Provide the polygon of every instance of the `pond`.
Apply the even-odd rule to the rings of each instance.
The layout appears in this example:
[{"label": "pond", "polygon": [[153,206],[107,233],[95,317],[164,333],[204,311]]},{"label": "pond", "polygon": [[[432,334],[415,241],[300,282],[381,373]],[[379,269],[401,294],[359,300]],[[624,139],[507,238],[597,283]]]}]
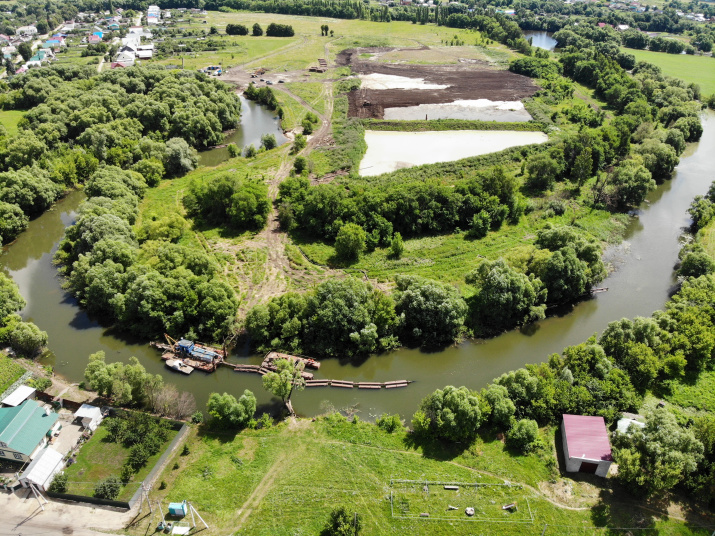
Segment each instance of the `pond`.
[{"label": "pond", "polygon": [[[715,112],[704,114],[704,132],[701,142],[688,147],[673,177],[651,193],[630,224],[623,244],[607,252],[616,269],[602,284],[608,291],[545,320],[520,330],[513,330],[492,339],[471,341],[436,352],[403,349],[384,355],[370,356],[360,362],[349,362],[338,359],[324,360],[316,377],[360,381],[416,380],[408,388],[379,391],[329,388],[311,388],[293,395],[293,405],[301,415],[314,415],[331,405],[337,408],[353,405],[361,410],[361,417],[368,419],[383,412],[399,413],[409,418],[423,397],[438,388],[451,384],[479,389],[504,372],[547,359],[548,355],[603,330],[609,322],[623,317],[646,316],[663,307],[674,287],[673,267],[677,260],[680,236],[690,221],[686,211],[693,197],[707,192],[715,163]],[[127,341],[87,316],[63,289],[51,259],[66,226],[72,222],[84,194],[75,192],[63,199],[51,210],[31,222],[29,228],[12,244],[3,248],[0,258],[0,268],[15,279],[29,304],[21,314],[49,333],[51,352],[42,360],[73,382],[81,382],[88,355],[99,350],[106,351],[108,361],[125,360],[134,354],[150,372],[161,374],[167,381],[195,394],[199,408],[203,410],[210,391],[228,392],[238,396],[247,388],[257,395],[260,411],[271,404],[270,397],[262,390],[260,375],[240,374],[223,367],[213,374],[195,372],[189,377],[166,370],[157,352],[149,348],[146,341]],[[261,357],[242,357],[237,354],[230,358],[234,361],[257,364]]]},{"label": "pond", "polygon": [[359,168],[360,175],[371,176],[419,165],[459,160],[465,158],[499,151],[511,147],[531,144],[544,143],[549,139],[543,132],[513,131],[473,131],[469,130],[414,132],[382,131],[368,131],[364,133],[367,149]]},{"label": "pond", "polygon": [[546,50],[552,51],[556,48],[557,42],[553,37],[553,33],[544,31],[530,30],[523,30],[523,35],[528,41],[531,37],[531,42],[532,46]]},{"label": "pond", "polygon": [[[245,146],[253,144],[257,150],[261,142],[261,136],[265,134],[274,134],[278,145],[285,144],[289,140],[283,133],[278,116],[273,112],[262,106],[241,96],[241,119],[239,127],[227,135],[224,141],[225,144],[235,143],[241,151]],[[199,164],[205,166],[215,166],[229,159],[230,157],[227,146],[199,152]]]},{"label": "pond", "polygon": [[458,100],[450,103],[428,104],[421,104],[414,106],[384,108],[384,120],[422,120],[455,119],[481,121],[516,122],[525,122],[533,119],[521,101],[493,101],[486,99],[476,99],[474,100]]}]

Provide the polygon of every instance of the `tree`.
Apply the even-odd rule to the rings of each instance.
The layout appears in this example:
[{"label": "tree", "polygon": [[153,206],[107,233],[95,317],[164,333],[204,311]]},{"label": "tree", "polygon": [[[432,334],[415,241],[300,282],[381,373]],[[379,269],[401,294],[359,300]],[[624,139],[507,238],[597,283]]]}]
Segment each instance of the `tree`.
[{"label": "tree", "polygon": [[691,277],[695,278],[715,272],[715,261],[709,254],[704,251],[693,251],[684,256],[682,260],[681,265],[678,271],[678,275],[685,277]]},{"label": "tree", "polygon": [[27,357],[34,357],[41,349],[47,345],[48,339],[47,332],[40,330],[33,322],[20,322],[9,335],[9,343],[16,352]]},{"label": "tree", "polygon": [[395,232],[391,240],[390,247],[390,256],[395,259],[400,259],[405,251],[404,242],[400,233],[399,232]]},{"label": "tree", "polygon": [[16,69],[15,64],[11,58],[6,58],[4,63],[6,70],[7,74],[11,76],[15,74],[16,73]]},{"label": "tree", "polygon": [[227,393],[221,395],[218,393],[211,393],[207,405],[209,414],[216,419],[221,426],[236,428],[245,426],[255,413],[256,409],[256,399],[253,393],[249,390],[244,390],[244,392],[238,400],[233,396]]},{"label": "tree", "polygon": [[49,491],[55,493],[66,493],[68,488],[68,477],[65,472],[61,472],[56,474],[53,479],[49,487]]},{"label": "tree", "polygon": [[584,295],[589,287],[589,281],[586,262],[580,261],[572,247],[564,247],[555,252],[546,262],[539,274],[543,283],[547,290],[547,299],[549,303],[562,303],[573,300]]},{"label": "tree", "polygon": [[512,448],[516,449],[522,453],[527,453],[535,448],[539,444],[538,427],[537,422],[531,419],[522,419],[517,421],[513,427],[507,434],[507,444]]},{"label": "tree", "polygon": [[274,134],[265,134],[261,136],[261,145],[265,150],[269,150],[274,149],[277,145],[276,138]]},{"label": "tree", "polygon": [[295,159],[294,164],[294,169],[296,174],[301,175],[303,172],[307,167],[307,160],[304,156],[299,156]]},{"label": "tree", "polygon": [[249,31],[245,25],[239,24],[227,24],[226,29],[226,35],[238,35],[243,36],[248,35]]},{"label": "tree", "polygon": [[13,204],[0,201],[0,244],[8,243],[15,239],[20,233],[26,229],[29,222],[29,218],[18,205]]},{"label": "tree", "polygon": [[703,456],[703,444],[695,437],[693,430],[681,427],[672,413],[664,408],[659,408],[646,417],[646,427],[637,429],[627,434],[617,434],[614,438],[614,459],[619,465],[618,479],[635,494],[645,493],[650,496],[667,491],[694,472]]},{"label": "tree", "polygon": [[545,296],[539,278],[530,278],[509,266],[502,258],[495,261],[482,261],[476,269],[466,276],[466,282],[475,287],[476,292],[469,302],[472,322],[483,330],[489,332],[494,332],[513,327],[515,325],[545,317],[545,308],[543,304]]},{"label": "tree", "polygon": [[335,249],[338,257],[347,261],[357,261],[365,249],[366,233],[362,227],[354,223],[349,223],[342,226],[338,232],[335,242]]},{"label": "tree", "polygon": [[490,420],[495,424],[504,428],[509,428],[511,420],[515,413],[516,409],[515,405],[509,397],[509,393],[505,386],[497,384],[490,384],[487,389],[482,392],[483,398],[488,402],[491,407],[491,413]]},{"label": "tree", "polygon": [[467,442],[474,438],[481,423],[482,418],[478,396],[465,387],[446,386],[444,389],[436,391],[421,401],[419,410],[415,415],[415,419],[423,422],[424,431],[442,439],[458,442]]},{"label": "tree", "polygon": [[357,536],[363,526],[357,513],[351,515],[346,507],[342,506],[332,510],[325,526],[319,535],[324,536]]},{"label": "tree", "polygon": [[216,35],[219,33],[217,27],[215,26],[211,26],[209,31],[209,35]]},{"label": "tree", "polygon": [[651,173],[653,178],[657,181],[662,181],[670,178],[675,166],[679,163],[679,158],[674,148],[667,144],[652,138],[643,141],[641,144],[633,146],[634,152],[642,156],[644,165]]},{"label": "tree", "polygon": [[255,36],[261,36],[263,35],[263,31],[260,25],[261,24],[255,23],[252,28],[252,35]]},{"label": "tree", "polygon": [[154,187],[158,185],[165,174],[164,165],[160,160],[153,158],[145,158],[136,163],[131,169],[141,174],[146,183],[149,187]]},{"label": "tree", "polygon": [[198,156],[195,149],[191,148],[187,142],[181,138],[172,138],[167,141],[164,156],[164,166],[167,174],[171,176],[181,176],[196,168],[198,161]]},{"label": "tree", "polygon": [[397,290],[395,297],[395,311],[400,319],[402,332],[406,340],[416,343],[422,346],[437,346],[451,343],[457,338],[462,327],[468,310],[467,305],[455,288],[443,285],[437,282],[412,276],[398,276],[396,280]]},{"label": "tree", "polygon": [[526,169],[528,176],[526,182],[529,187],[535,190],[540,191],[551,189],[556,181],[560,179],[564,170],[560,162],[547,153],[539,153],[529,158],[527,162]]},{"label": "tree", "polygon": [[289,405],[293,391],[305,389],[305,381],[301,374],[304,368],[304,362],[298,362],[294,363],[286,359],[279,359],[274,362],[278,371],[266,373],[263,377],[263,387],[274,395],[280,397],[285,404]]},{"label": "tree", "polygon": [[29,42],[22,42],[18,47],[18,52],[21,56],[24,61],[26,62],[31,58],[33,54],[31,46]]},{"label": "tree", "polygon": [[17,312],[24,308],[26,304],[26,302],[20,294],[17,285],[11,278],[0,272],[0,321],[10,314]]},{"label": "tree", "polygon": [[306,147],[307,141],[303,134],[296,134],[293,145],[291,149],[291,154],[296,154]]},{"label": "tree", "polygon": [[117,498],[122,487],[122,483],[117,476],[111,476],[96,485],[94,489],[94,497],[104,499],[113,500]]}]

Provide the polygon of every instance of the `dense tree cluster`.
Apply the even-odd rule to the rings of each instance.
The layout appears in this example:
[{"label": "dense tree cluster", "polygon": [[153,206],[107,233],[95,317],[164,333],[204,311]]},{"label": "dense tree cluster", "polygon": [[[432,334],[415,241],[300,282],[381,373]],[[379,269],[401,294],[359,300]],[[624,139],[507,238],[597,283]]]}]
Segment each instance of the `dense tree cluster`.
[{"label": "dense tree cluster", "polygon": [[293,26],[285,24],[270,23],[266,29],[266,36],[273,37],[293,37],[294,33]]},{"label": "dense tree cluster", "polygon": [[17,354],[32,358],[47,345],[48,339],[47,333],[40,330],[33,322],[24,322],[20,316],[16,313],[25,307],[26,303],[21,295],[15,282],[0,271],[0,345],[9,345]]}]

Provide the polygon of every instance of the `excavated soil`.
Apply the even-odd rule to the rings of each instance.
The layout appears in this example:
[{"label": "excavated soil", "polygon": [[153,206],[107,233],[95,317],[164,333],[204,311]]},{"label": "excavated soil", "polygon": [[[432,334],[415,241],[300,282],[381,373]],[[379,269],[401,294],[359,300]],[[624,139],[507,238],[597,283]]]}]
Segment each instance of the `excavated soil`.
[{"label": "excavated soil", "polygon": [[393,50],[384,48],[362,48],[345,50],[336,56],[336,63],[341,66],[347,66],[360,75],[376,74],[421,79],[427,84],[438,84],[449,86],[443,89],[360,89],[349,92],[349,117],[384,119],[384,108],[417,106],[421,104],[440,104],[463,100],[487,99],[493,101],[517,101],[531,96],[539,89],[530,78],[507,71],[497,69],[485,62],[473,61],[469,63],[454,65],[384,64],[361,59],[360,55],[366,53],[377,53]]}]

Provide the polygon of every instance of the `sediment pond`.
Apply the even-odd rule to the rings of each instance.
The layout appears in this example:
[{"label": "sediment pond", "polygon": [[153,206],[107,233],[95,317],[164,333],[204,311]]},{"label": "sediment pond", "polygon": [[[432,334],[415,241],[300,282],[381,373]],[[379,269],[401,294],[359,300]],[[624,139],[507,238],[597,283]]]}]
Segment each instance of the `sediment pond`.
[{"label": "sediment pond", "polygon": [[554,35],[550,32],[535,30],[527,30],[522,32],[524,36],[528,41],[531,37],[531,42],[532,46],[546,50],[552,51],[556,48],[557,42],[552,36]]},{"label": "sediment pond", "polygon": [[452,161],[503,150],[510,147],[547,142],[548,138],[543,132],[521,131],[473,131],[469,130],[414,132],[386,131],[368,131],[364,132],[367,149],[359,168],[360,174],[364,176],[372,176],[418,165]]},{"label": "sediment pond", "polygon": [[[360,362],[347,362],[338,358],[325,360],[315,377],[361,381],[416,380],[408,388],[373,390],[313,388],[294,394],[293,405],[301,415],[319,414],[327,401],[337,408],[356,404],[365,420],[384,411],[397,412],[409,418],[425,395],[448,384],[463,385],[476,389],[483,387],[496,376],[524,365],[545,360],[551,352],[559,352],[567,345],[576,344],[604,328],[608,322],[625,317],[646,316],[663,307],[674,287],[673,267],[676,262],[680,236],[690,221],[686,211],[693,197],[706,192],[713,178],[712,171],[715,166],[715,112],[708,112],[703,116],[704,132],[701,142],[688,147],[672,179],[661,185],[651,194],[629,226],[624,242],[607,253],[617,270],[601,285],[610,290],[561,313],[523,329],[511,331],[493,339],[469,342],[437,352],[402,349],[386,355],[373,355]],[[248,387],[258,396],[260,413],[271,401],[261,386],[260,375],[240,374],[223,367],[213,374],[196,372],[189,376],[173,373],[164,367],[158,353],[148,347],[147,341],[126,341],[88,317],[62,288],[51,259],[66,226],[72,223],[83,194],[75,191],[58,203],[53,209],[31,222],[28,230],[1,252],[0,267],[15,279],[29,304],[21,314],[49,333],[51,352],[42,360],[74,383],[81,381],[88,355],[99,350],[106,351],[108,361],[126,360],[134,354],[150,372],[162,374],[167,381],[195,394],[199,408],[203,410],[210,391],[228,392],[238,396]],[[262,358],[234,355],[232,361],[257,364]]]}]

